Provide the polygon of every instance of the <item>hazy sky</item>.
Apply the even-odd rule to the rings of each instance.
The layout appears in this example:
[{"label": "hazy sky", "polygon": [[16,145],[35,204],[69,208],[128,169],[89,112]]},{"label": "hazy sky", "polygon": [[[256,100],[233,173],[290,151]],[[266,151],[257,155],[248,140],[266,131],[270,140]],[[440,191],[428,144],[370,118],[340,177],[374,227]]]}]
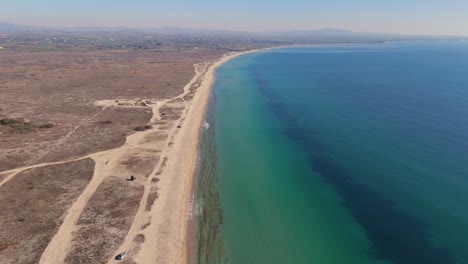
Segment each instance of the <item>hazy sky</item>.
[{"label": "hazy sky", "polygon": [[413,34],[468,35],[468,0],[282,0],[174,0],[0,0],[0,21],[29,25],[48,26],[107,26],[152,27],[170,26],[200,28],[259,31],[257,30],[339,28],[357,31]]}]

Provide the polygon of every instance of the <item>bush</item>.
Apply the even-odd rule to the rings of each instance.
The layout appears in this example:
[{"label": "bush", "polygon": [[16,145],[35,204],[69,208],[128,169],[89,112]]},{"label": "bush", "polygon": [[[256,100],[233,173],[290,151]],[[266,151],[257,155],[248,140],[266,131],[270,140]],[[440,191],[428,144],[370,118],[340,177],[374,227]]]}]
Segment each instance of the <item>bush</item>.
[{"label": "bush", "polygon": [[24,119],[14,118],[4,118],[0,120],[0,125],[5,126],[12,128],[11,132],[16,133],[25,133],[33,131],[36,128],[42,129],[46,128],[50,128],[54,127],[54,123],[47,123],[38,125],[34,125],[34,124],[30,122],[24,121]]},{"label": "bush", "polygon": [[37,127],[39,128],[50,128],[54,127],[54,124],[50,123],[45,123],[47,124],[42,124]]},{"label": "bush", "polygon": [[23,120],[10,118],[2,118],[4,119],[0,120],[0,125],[9,126],[13,126],[18,124],[25,123]]},{"label": "bush", "polygon": [[133,129],[136,131],[144,131],[152,128],[152,126],[150,125],[145,125],[141,126],[138,126]]},{"label": "bush", "polygon": [[110,124],[114,123],[110,120],[102,120],[104,121],[100,121],[97,123],[104,124]]},{"label": "bush", "polygon": [[16,133],[26,133],[32,131],[34,127],[33,126],[30,122],[27,122],[22,119],[5,118],[1,120],[0,121],[0,125],[7,126],[11,127],[12,128],[11,132]]}]

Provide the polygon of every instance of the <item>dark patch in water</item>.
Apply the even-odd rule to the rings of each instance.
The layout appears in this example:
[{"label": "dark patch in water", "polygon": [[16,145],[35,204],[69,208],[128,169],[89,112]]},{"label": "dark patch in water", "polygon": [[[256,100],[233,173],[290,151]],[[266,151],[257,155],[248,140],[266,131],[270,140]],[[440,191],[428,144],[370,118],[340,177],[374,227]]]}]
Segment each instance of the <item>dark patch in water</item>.
[{"label": "dark patch in water", "polygon": [[314,170],[320,174],[328,183],[332,185],[342,198],[342,205],[349,209],[356,220],[366,231],[368,236],[372,241],[376,250],[372,254],[377,258],[391,261],[400,264],[432,263],[437,264],[450,264],[455,262],[451,255],[444,249],[435,247],[430,243],[428,235],[424,231],[426,224],[418,221],[408,214],[398,209],[395,203],[383,197],[378,193],[353,178],[351,173],[335,161],[330,155],[330,151],[319,140],[314,138],[315,133],[301,128],[296,121],[288,112],[287,107],[283,105],[280,98],[275,98],[269,89],[266,81],[262,80],[254,68],[257,86],[267,99],[275,116],[286,123],[287,127],[284,133],[292,139],[301,144],[306,152]]}]

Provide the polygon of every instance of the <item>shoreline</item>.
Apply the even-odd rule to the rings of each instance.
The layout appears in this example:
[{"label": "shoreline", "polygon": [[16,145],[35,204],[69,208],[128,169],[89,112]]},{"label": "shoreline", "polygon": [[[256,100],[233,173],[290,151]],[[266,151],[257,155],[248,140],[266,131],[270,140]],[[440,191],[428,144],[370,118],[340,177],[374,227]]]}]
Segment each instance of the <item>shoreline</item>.
[{"label": "shoreline", "polygon": [[[204,230],[199,220],[206,216],[212,217],[214,215],[204,204],[202,214],[197,206],[197,199],[212,192],[198,191],[198,185],[202,179],[205,142],[215,143],[204,138],[207,131],[203,124],[208,121],[212,125],[211,114],[213,110],[211,104],[215,102],[212,96],[215,90],[216,74],[221,66],[232,59],[245,54],[284,47],[272,47],[243,52],[229,52],[193,65],[192,72],[186,78],[191,80],[183,85],[183,93],[175,97],[162,100],[148,106],[152,109],[153,114],[149,124],[156,125],[147,131],[136,132],[126,137],[126,142],[120,147],[95,153],[69,160],[37,164],[0,173],[0,186],[10,180],[23,170],[43,167],[51,165],[60,165],[89,158],[95,161],[94,175],[88,185],[69,209],[63,222],[41,257],[41,263],[60,262],[71,253],[79,230],[78,221],[101,186],[105,186],[105,181],[114,178],[126,179],[128,172],[137,176],[137,180],[129,184],[145,186],[139,203],[133,203],[134,208],[138,204],[138,210],[130,221],[131,225],[124,235],[124,241],[117,250],[112,249],[115,255],[123,251],[129,254],[124,262],[141,263],[194,263],[201,261],[198,257],[204,251],[198,233],[211,234]],[[124,167],[119,167],[120,163],[135,154],[154,157],[156,152],[161,153],[148,173],[134,170],[123,171]],[[116,107],[114,100],[104,100],[95,103],[103,107]],[[171,115],[170,109],[179,111],[175,119],[164,119],[163,115]],[[162,141],[154,137],[158,131],[166,135]],[[238,83],[238,88],[248,87]],[[113,259],[108,258],[108,263],[114,263]],[[106,196],[107,200],[112,200],[113,196]],[[93,237],[94,242],[100,237]],[[225,81],[220,79],[219,85]],[[113,233],[111,237],[118,237]]]},{"label": "shoreline", "polygon": [[[181,110],[180,116],[172,121],[170,130],[161,130],[168,136],[162,141],[150,136],[160,131],[158,126],[127,136],[124,144],[117,148],[94,153],[75,159],[75,161],[90,157],[95,163],[94,173],[90,182],[69,209],[63,221],[40,257],[39,263],[63,262],[69,255],[74,246],[75,233],[79,230],[78,220],[101,185],[112,178],[125,180],[129,174],[138,176],[134,185],[143,187],[143,192],[136,210],[125,233],[121,233],[117,247],[106,252],[107,263],[114,263],[114,256],[124,251],[128,252],[128,257],[137,263],[189,263],[194,251],[189,251],[197,241],[191,235],[197,226],[192,225],[194,216],[195,195],[194,191],[198,165],[200,139],[210,92],[214,82],[217,67],[237,56],[256,51],[228,53],[219,58],[194,65],[194,76],[184,87],[182,93],[175,97],[156,102],[151,108],[153,113],[150,125],[161,119],[160,109],[168,104]],[[161,152],[157,162],[148,174],[136,171],[125,171],[120,167],[121,161],[136,154],[153,156],[157,151]],[[10,174],[3,178],[0,185],[5,183],[21,171],[30,167],[13,169]],[[33,168],[65,163],[71,160],[47,163],[30,166]]]},{"label": "shoreline", "polygon": [[192,232],[196,227],[191,225],[194,214],[195,195],[194,190],[197,173],[199,154],[199,143],[210,92],[215,80],[215,72],[218,67],[229,60],[241,55],[257,51],[257,50],[243,52],[228,53],[216,60],[195,65],[195,75],[184,89],[199,81],[199,85],[192,100],[188,102],[187,106],[175,129],[174,137],[170,139],[169,149],[165,159],[167,163],[158,183],[158,200],[149,213],[150,225],[138,232],[144,235],[146,239],[135,251],[135,262],[140,263],[190,263],[192,249],[189,247],[194,244]]},{"label": "shoreline", "polygon": [[[249,51],[232,53],[228,53],[213,64],[210,68],[210,73],[205,76],[205,79],[208,78],[210,83],[205,87],[204,95],[205,99],[202,106],[203,113],[202,114],[202,118],[197,128],[198,134],[197,141],[196,156],[197,164],[193,171],[191,187],[191,191],[188,195],[193,198],[193,205],[195,208],[197,200],[201,196],[197,196],[200,186],[197,186],[201,171],[203,164],[199,163],[202,156],[202,138],[205,132],[203,125],[207,118],[207,108],[210,102],[210,97],[212,94],[212,89],[216,80],[216,70],[225,63],[234,58],[247,54],[264,51],[277,48],[282,48],[282,46],[277,46],[275,47],[271,47],[251,50]],[[188,221],[185,230],[187,231],[186,236],[186,243],[189,247],[186,250],[187,254],[185,263],[191,264],[193,263],[197,263],[195,257],[199,257],[200,244],[199,229],[200,220],[196,214],[198,212],[193,212],[193,218]],[[203,211],[205,211],[205,205],[203,205]],[[210,128],[211,126],[211,120],[210,122]]]},{"label": "shoreline", "polygon": [[197,233],[198,229],[197,208],[197,178],[201,175],[199,175],[201,167],[200,160],[201,142],[202,134],[204,130],[204,123],[206,120],[206,113],[210,95],[216,79],[215,73],[218,67],[233,58],[248,53],[246,52],[242,52],[238,53],[227,53],[216,61],[211,65],[209,71],[205,74],[204,79],[207,83],[198,87],[204,89],[203,93],[203,102],[199,106],[202,115],[200,121],[196,130],[198,135],[197,136],[195,154],[195,165],[191,174],[190,191],[186,194],[188,195],[186,212],[191,217],[187,219],[185,228],[182,228],[186,231],[185,238],[185,250],[186,254],[185,263],[188,264],[196,263],[196,256],[198,252],[198,240]]},{"label": "shoreline", "polygon": [[[142,151],[149,150],[153,151],[160,145],[162,153],[159,160],[152,171],[145,180],[144,175],[133,174],[139,176],[137,181],[145,188],[136,213],[122,243],[109,256],[108,263],[113,263],[114,256],[125,250],[136,263],[188,263],[189,256],[188,245],[189,224],[193,212],[189,210],[190,199],[194,200],[194,188],[200,131],[204,120],[205,108],[207,104],[211,86],[214,82],[214,72],[218,66],[231,59],[245,53],[228,53],[215,60],[195,64],[195,73],[193,77],[184,87],[183,93],[173,98],[158,102],[151,107],[153,115],[150,121],[151,124],[160,119],[160,108],[171,101],[178,100],[185,106],[179,119],[175,120],[166,140],[158,143],[145,140],[146,137],[159,129],[155,128],[129,135],[123,145],[117,148],[95,153],[85,156],[93,159],[96,163],[92,180],[71,207],[59,229],[47,246],[40,259],[40,263],[55,262],[61,262],[66,258],[72,247],[73,234],[77,229],[78,219],[97,189],[108,176],[115,173],[121,159],[131,152],[137,150]],[[148,199],[151,191],[156,191],[157,202],[148,206]],[[13,174],[1,181],[4,183],[18,172],[12,170]],[[194,93],[192,100],[185,97]],[[42,163],[36,167],[47,165]],[[127,175],[119,175],[124,179]],[[78,160],[85,158],[81,156]]]},{"label": "shoreline", "polygon": [[[97,244],[113,244],[99,254],[100,262],[114,263],[114,256],[124,251],[128,253],[127,259],[139,263],[189,263],[192,252],[188,251],[197,240],[188,236],[197,226],[190,226],[192,220],[195,216],[195,195],[194,191],[197,174],[200,138],[211,88],[214,84],[216,68],[233,58],[256,50],[242,52],[231,52],[214,59],[207,60],[193,65],[194,69],[190,81],[183,86],[183,92],[174,97],[152,101],[144,107],[133,103],[134,99],[125,99],[122,106],[114,99],[94,101],[95,105],[104,109],[111,107],[122,107],[148,109],[152,114],[146,130],[132,133],[125,137],[125,142],[118,147],[95,152],[85,155],[52,162],[47,162],[16,168],[2,172],[0,176],[0,186],[8,182],[18,174],[26,170],[80,161],[88,158],[94,161],[93,175],[88,184],[71,204],[43,252],[39,256],[39,263],[63,262],[71,256],[78,256],[77,252],[93,252],[93,247],[87,241],[88,237],[81,237],[76,234],[87,228],[108,228],[108,221],[101,221],[84,224],[80,223],[84,213],[97,208],[99,212],[109,212],[102,201],[118,198],[131,204],[118,203],[118,206],[126,206],[137,212],[130,212],[127,218],[121,217],[123,225],[118,229],[109,228],[110,232],[102,232],[102,236],[92,240]],[[136,175],[136,180],[123,186],[131,186],[120,196],[110,197],[106,196],[104,200],[99,200],[104,188],[112,188],[123,185],[120,181],[128,180],[128,175]],[[139,166],[132,168],[121,165],[135,157],[136,162],[152,157],[145,162],[149,167]],[[134,188],[142,189],[141,193],[134,197]]]},{"label": "shoreline", "polygon": [[[194,150],[194,161],[189,184],[189,191],[184,193],[186,196],[186,202],[184,210],[191,217],[185,221],[182,230],[185,231],[185,251],[186,255],[184,263],[188,264],[192,263],[193,259],[193,254],[197,249],[192,247],[197,244],[196,237],[197,225],[195,217],[196,195],[195,185],[199,170],[200,146],[201,133],[203,132],[203,124],[205,120],[206,109],[211,91],[216,79],[215,73],[217,68],[230,60],[242,55],[258,51],[260,50],[253,50],[244,52],[228,53],[224,55],[219,59],[212,63],[203,78],[201,86],[197,89],[197,93],[192,103],[199,109],[193,110],[197,115],[191,118],[196,118],[196,140],[195,139],[196,147]],[[186,118],[190,118],[189,113]]]}]

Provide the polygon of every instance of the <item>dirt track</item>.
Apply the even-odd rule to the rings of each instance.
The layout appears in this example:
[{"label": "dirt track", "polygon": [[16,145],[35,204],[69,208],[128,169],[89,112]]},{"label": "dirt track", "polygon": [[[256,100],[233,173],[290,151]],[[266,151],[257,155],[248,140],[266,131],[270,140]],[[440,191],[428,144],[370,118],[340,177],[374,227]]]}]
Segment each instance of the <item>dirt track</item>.
[{"label": "dirt track", "polygon": [[[35,164],[1,172],[0,188],[5,188],[25,171],[45,168],[49,166],[65,166],[71,162],[81,162],[92,159],[95,163],[93,175],[89,182],[69,206],[56,232],[41,255],[40,263],[112,263],[114,255],[122,251],[128,251],[127,262],[148,263],[184,263],[187,259],[185,246],[187,213],[198,141],[198,131],[203,120],[204,110],[215,67],[227,59],[227,57],[214,63],[197,64],[195,68],[196,74],[179,95],[168,99],[152,102],[143,108],[152,110],[152,116],[147,129],[127,136],[124,144],[120,147],[58,161]],[[132,103],[120,105],[113,98],[95,102],[104,109],[132,109],[143,107]],[[136,176],[137,181],[131,182],[126,180],[131,175]],[[0,258],[5,253],[0,239]]]}]

